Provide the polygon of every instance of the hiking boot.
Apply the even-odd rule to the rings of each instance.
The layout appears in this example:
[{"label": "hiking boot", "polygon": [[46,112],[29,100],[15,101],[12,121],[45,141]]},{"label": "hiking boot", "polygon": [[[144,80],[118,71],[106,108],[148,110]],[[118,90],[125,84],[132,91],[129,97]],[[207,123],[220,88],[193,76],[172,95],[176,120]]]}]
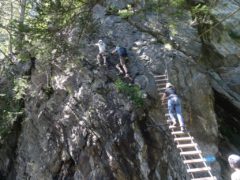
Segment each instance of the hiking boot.
[{"label": "hiking boot", "polygon": [[172,124],[172,126],[176,126],[177,123],[173,121]]},{"label": "hiking boot", "polygon": [[184,126],[181,126],[181,131],[183,132],[187,131],[186,130]]},{"label": "hiking boot", "polygon": [[121,70],[118,74],[118,76],[120,76],[124,74]]},{"label": "hiking boot", "polygon": [[130,77],[128,73],[126,73],[124,77],[126,78],[130,78]]}]

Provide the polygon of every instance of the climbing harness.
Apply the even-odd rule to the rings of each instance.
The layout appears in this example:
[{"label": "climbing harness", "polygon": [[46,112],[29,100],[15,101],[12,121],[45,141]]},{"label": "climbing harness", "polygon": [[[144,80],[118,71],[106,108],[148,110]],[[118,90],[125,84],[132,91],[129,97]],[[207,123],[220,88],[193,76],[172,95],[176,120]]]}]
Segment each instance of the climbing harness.
[{"label": "climbing harness", "polygon": [[[169,115],[167,111],[167,104],[165,101],[164,106],[165,116],[169,125],[169,129],[170,131],[177,148],[178,149],[180,150],[180,156],[182,157],[182,161],[183,163],[186,167],[187,172],[190,176],[192,180],[217,180],[217,178],[211,174],[211,169],[207,164],[208,159],[202,156],[202,152],[199,148],[198,144],[194,141],[194,139],[188,131],[184,131],[180,130],[180,127],[175,126],[171,125],[172,122]],[[166,68],[165,74],[161,75],[156,75],[154,76],[157,87],[158,93],[161,97],[164,93],[166,88],[166,83],[168,83],[168,75],[167,64],[165,60],[165,64]]]}]

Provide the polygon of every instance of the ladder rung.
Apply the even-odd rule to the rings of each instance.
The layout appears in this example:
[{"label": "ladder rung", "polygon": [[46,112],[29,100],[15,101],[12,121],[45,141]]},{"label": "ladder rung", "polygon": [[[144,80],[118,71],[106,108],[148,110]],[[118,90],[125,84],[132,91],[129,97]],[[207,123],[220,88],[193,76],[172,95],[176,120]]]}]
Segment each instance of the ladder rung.
[{"label": "ladder rung", "polygon": [[168,79],[157,79],[155,80],[156,82],[159,81],[157,82],[161,81],[159,82],[164,81],[168,81]]},{"label": "ladder rung", "polygon": [[162,91],[160,90],[165,90],[167,88],[157,88],[157,90]]},{"label": "ladder rung", "polygon": [[182,141],[193,140],[195,138],[191,137],[181,137],[179,138],[174,138],[174,141]]},{"label": "ladder rung", "polygon": [[154,75],[155,78],[162,77],[166,77],[166,75]]},{"label": "ladder rung", "polygon": [[201,162],[205,162],[207,160],[203,159],[191,159],[189,160],[184,160],[183,163],[186,164],[197,163]]},{"label": "ladder rung", "polygon": [[184,151],[179,153],[181,154],[179,155],[192,155],[201,154],[201,151]]},{"label": "ladder rung", "polygon": [[218,179],[214,176],[212,177],[208,177],[198,178],[194,178],[190,180],[216,180]]},{"label": "ladder rung", "polygon": [[200,172],[206,171],[210,171],[212,169],[209,167],[201,167],[203,168],[199,168],[187,169],[188,174],[189,173]]},{"label": "ladder rung", "polygon": [[194,147],[198,145],[196,143],[192,143],[190,144],[181,144],[177,145],[177,148],[183,148]]},{"label": "ladder rung", "polygon": [[157,84],[159,83],[156,84],[157,88],[163,88],[164,87],[165,89],[166,85],[164,84]]},{"label": "ladder rung", "polygon": [[156,86],[159,87],[165,87],[167,85],[164,83],[156,83]]},{"label": "ladder rung", "polygon": [[170,127],[169,125],[169,129],[174,129],[178,127],[176,126],[171,125]]},{"label": "ladder rung", "polygon": [[181,131],[174,131],[176,132],[171,132],[172,136],[173,135],[185,134],[185,132]]}]

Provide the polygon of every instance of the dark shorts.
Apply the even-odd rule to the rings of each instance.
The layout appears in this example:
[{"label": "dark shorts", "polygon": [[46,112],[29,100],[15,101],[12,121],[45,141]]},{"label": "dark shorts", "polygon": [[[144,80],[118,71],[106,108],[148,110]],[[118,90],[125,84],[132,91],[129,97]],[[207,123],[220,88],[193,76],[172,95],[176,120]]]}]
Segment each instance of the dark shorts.
[{"label": "dark shorts", "polygon": [[124,54],[119,54],[120,57],[126,58],[128,55],[127,53],[122,53]]},{"label": "dark shorts", "polygon": [[99,53],[99,56],[104,57],[108,56],[107,55],[107,53],[105,52],[101,53]]}]

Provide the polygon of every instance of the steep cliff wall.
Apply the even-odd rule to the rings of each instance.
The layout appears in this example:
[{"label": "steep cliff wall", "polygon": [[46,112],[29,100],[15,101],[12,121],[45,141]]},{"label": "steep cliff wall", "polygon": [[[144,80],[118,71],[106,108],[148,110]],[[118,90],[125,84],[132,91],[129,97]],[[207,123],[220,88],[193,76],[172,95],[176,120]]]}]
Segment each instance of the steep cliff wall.
[{"label": "steep cliff wall", "polygon": [[[231,17],[229,21],[221,22],[222,17],[235,10],[239,3],[232,1],[227,2],[223,1],[210,5],[213,7],[209,14],[211,20],[218,23],[219,28],[215,29],[203,37],[198,35],[204,32],[206,25],[201,22],[194,26],[191,25],[192,17],[188,6],[181,9],[168,7],[168,4],[160,4],[162,9],[155,10],[150,2],[140,1],[107,0],[94,6],[92,10],[92,21],[96,28],[96,32],[90,32],[79,41],[77,34],[79,31],[76,25],[65,38],[74,47],[69,52],[63,53],[54,50],[48,63],[44,63],[43,57],[39,56],[36,65],[36,69],[32,71],[31,82],[25,102],[25,108],[26,116],[21,125],[20,136],[14,137],[16,141],[12,152],[6,156],[6,150],[1,156],[0,160],[7,163],[0,163],[2,178],[7,179],[118,179],[189,179],[172,140],[167,129],[163,110],[153,76],[157,74],[164,74],[167,67],[169,74],[170,82],[175,85],[182,100],[183,109],[186,125],[198,142],[205,156],[211,154],[217,156],[217,161],[212,164],[213,172],[219,179],[228,179],[229,172],[220,169],[227,167],[226,160],[227,154],[239,148],[239,105],[240,101],[239,76],[239,43],[238,32],[234,22],[238,21],[239,13]],[[101,38],[106,42],[109,49],[113,49],[118,44],[126,47],[129,53],[128,69],[134,84],[141,88],[129,85],[126,80],[118,76],[115,66],[118,60],[115,56],[109,55],[107,68],[99,67],[96,63],[97,47],[91,46]],[[116,13],[120,9],[127,8],[127,4],[132,4],[133,8],[127,10],[127,15]],[[131,91],[139,95],[133,97]],[[125,92],[120,91],[123,87]]]}]

